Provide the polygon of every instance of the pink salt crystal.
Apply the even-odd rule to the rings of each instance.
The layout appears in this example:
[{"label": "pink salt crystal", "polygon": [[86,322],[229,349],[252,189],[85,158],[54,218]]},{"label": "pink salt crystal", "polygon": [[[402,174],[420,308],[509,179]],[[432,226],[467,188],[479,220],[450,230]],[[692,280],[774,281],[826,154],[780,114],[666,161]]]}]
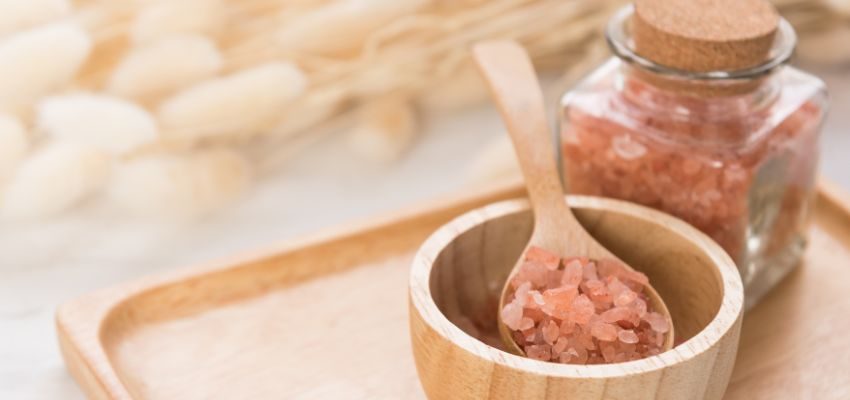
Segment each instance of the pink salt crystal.
[{"label": "pink salt crystal", "polygon": [[614,307],[600,314],[602,321],[609,323],[617,323],[621,321],[629,321],[633,320],[635,316],[633,310],[629,308],[625,307]]},{"label": "pink salt crystal", "polygon": [[646,315],[647,311],[647,304],[645,300],[639,297],[635,300],[633,307],[637,312],[638,316],[638,317],[642,318]]},{"label": "pink salt crystal", "polygon": [[571,338],[567,350],[563,353],[566,353],[570,358],[565,362],[573,364],[579,364],[581,365],[586,364],[589,356],[589,352],[585,347],[580,344],[576,338]]},{"label": "pink salt crystal", "polygon": [[664,316],[656,312],[648,312],[643,318],[643,320],[647,321],[650,325],[653,331],[660,333],[666,333],[669,329],[669,324]]},{"label": "pink salt crystal", "polygon": [[595,313],[595,308],[594,304],[586,295],[582,294],[575,298],[572,303],[572,310],[571,317],[573,321],[581,325],[587,324]]},{"label": "pink salt crystal", "polygon": [[560,282],[564,285],[568,285],[577,286],[582,282],[583,270],[583,265],[579,260],[575,259],[565,265],[564,273]]},{"label": "pink salt crystal", "polygon": [[638,141],[632,140],[631,136],[627,134],[623,134],[613,138],[612,143],[612,149],[616,155],[624,160],[633,160],[644,156],[647,152],[647,148]]},{"label": "pink salt crystal", "polygon": [[648,285],[649,281],[648,277],[644,274],[642,272],[630,270],[625,270],[622,275],[629,281],[639,284],[640,285],[631,290],[641,290],[644,286]]},{"label": "pink salt crystal", "polygon": [[571,321],[565,320],[561,322],[560,329],[561,334],[566,335],[564,336],[569,335],[574,332],[575,328],[575,324]]},{"label": "pink salt crystal", "polygon": [[533,304],[537,306],[536,308],[545,304],[544,298],[540,292],[536,290],[532,291],[531,290],[528,294],[530,299],[531,299]]},{"label": "pink salt crystal", "polygon": [[657,347],[661,347],[663,344],[665,339],[665,335],[662,333],[657,333],[655,336],[655,344]]},{"label": "pink salt crystal", "polygon": [[601,354],[604,359],[606,363],[611,363],[615,361],[616,354],[616,350],[613,345],[605,344],[601,344]]},{"label": "pink salt crystal", "polygon": [[519,330],[521,321],[523,317],[523,310],[521,306],[515,301],[514,301],[506,305],[505,305],[501,312],[501,318],[505,325],[509,327],[512,330]]},{"label": "pink salt crystal", "polygon": [[528,302],[528,295],[531,288],[531,282],[525,282],[518,286],[514,295],[516,300],[521,307],[525,307]]},{"label": "pink salt crystal", "polygon": [[595,262],[591,261],[584,264],[583,269],[583,280],[599,280],[598,276]]},{"label": "pink salt crystal", "polygon": [[557,255],[542,248],[535,246],[531,246],[527,251],[525,255],[525,260],[530,261],[535,261],[543,264],[546,268],[550,270],[554,270],[558,269],[560,262],[560,257]]},{"label": "pink salt crystal", "polygon": [[561,270],[550,270],[547,274],[547,282],[545,288],[548,289],[554,289],[560,287],[564,272]]},{"label": "pink salt crystal", "polygon": [[547,318],[547,314],[546,314],[539,308],[526,308],[522,311],[524,316],[531,319],[535,322],[539,322],[546,318]]},{"label": "pink salt crystal", "polygon": [[619,307],[623,307],[632,304],[638,297],[636,293],[630,290],[628,290],[620,293],[614,300],[614,305]]},{"label": "pink salt crystal", "polygon": [[559,337],[560,333],[560,328],[556,322],[550,320],[543,328],[542,332],[544,340],[550,345],[555,344]]},{"label": "pink salt crystal", "polygon": [[633,330],[622,330],[618,332],[618,338],[621,342],[629,344],[633,344],[638,343],[638,337]]},{"label": "pink salt crystal", "polygon": [[620,281],[617,277],[607,277],[606,280],[608,289],[610,294],[615,298],[627,290],[631,291],[631,289]]},{"label": "pink salt crystal", "polygon": [[529,282],[534,287],[541,287],[545,285],[547,281],[547,276],[549,269],[544,264],[534,261],[529,262],[524,262],[520,267],[520,268],[512,282],[512,285],[517,289],[522,283]]},{"label": "pink salt crystal", "polygon": [[[636,330],[636,334],[637,334],[639,339],[639,343],[643,345],[646,345],[653,342],[652,338],[651,338],[649,333],[653,331],[645,329],[639,329],[641,330]],[[640,325],[639,328],[643,328],[643,324]]]},{"label": "pink salt crystal", "polygon": [[612,341],[616,340],[618,336],[618,331],[614,325],[598,320],[591,323],[591,335],[602,341]]},{"label": "pink salt crystal", "polygon": [[590,356],[587,361],[586,364],[590,365],[603,364],[605,363],[605,361],[601,355],[595,353],[591,355]]},{"label": "pink salt crystal", "polygon": [[543,308],[544,312],[554,317],[561,319],[566,319],[568,316],[574,299],[578,296],[578,291],[576,287],[569,286],[559,288],[546,290],[542,295],[545,306]]},{"label": "pink salt crystal", "polygon": [[621,341],[616,343],[617,349],[618,352],[623,353],[629,354],[634,353],[637,347],[636,344],[624,343]]},{"label": "pink salt crystal", "polygon": [[544,250],[538,248],[527,252],[525,261],[511,284],[514,289],[512,301],[501,310],[501,315],[518,345],[522,346],[528,356],[539,360],[578,364],[598,364],[639,359],[659,352],[664,339],[664,331],[670,329],[663,317],[649,308],[644,290],[646,279],[644,275],[630,270],[617,260],[591,260],[575,257],[561,260]]},{"label": "pink salt crystal", "polygon": [[597,270],[598,274],[605,278],[610,277],[620,277],[623,272],[624,272],[625,268],[622,263],[615,260],[609,259],[603,259],[597,261]]},{"label": "pink salt crystal", "polygon": [[604,283],[598,280],[589,280],[582,283],[582,289],[586,292],[588,292],[592,294],[597,295],[603,290],[607,295],[608,291]]},{"label": "pink salt crystal", "polygon": [[567,257],[562,260],[562,265],[564,265],[565,266],[573,261],[577,261],[581,263],[582,266],[590,262],[592,262],[589,258],[585,257]]},{"label": "pink salt crystal", "polygon": [[552,353],[555,354],[560,354],[565,351],[567,347],[569,344],[569,340],[565,337],[559,337],[556,342],[553,346],[552,349]]},{"label": "pink salt crystal", "polygon": [[635,313],[631,313],[627,319],[617,321],[615,324],[624,329],[633,329],[639,326],[639,319]]},{"label": "pink salt crystal", "polygon": [[526,355],[530,358],[543,361],[549,361],[551,358],[551,347],[548,345],[542,344],[544,345],[532,345],[525,348]]},{"label": "pink salt crystal", "polygon": [[616,277],[631,289],[635,291],[638,291],[648,284],[648,278],[643,273],[629,269],[624,264],[619,261],[611,259],[605,259],[597,261],[597,272],[604,277]]},{"label": "pink salt crystal", "polygon": [[511,332],[511,335],[517,345],[521,346],[525,346],[527,342],[526,337],[521,331],[517,331],[515,330]]},{"label": "pink salt crystal", "polygon": [[[576,349],[572,348],[571,348],[561,353],[560,354],[560,362],[565,364],[569,364],[572,360],[576,360],[579,358],[579,354]],[[577,364],[581,364],[583,363],[579,363]]]},{"label": "pink salt crystal", "polygon": [[537,342],[541,342],[541,340],[538,340],[539,335],[540,336],[538,331],[533,328],[530,328],[526,330],[521,331],[524,336],[524,340],[529,343],[532,344],[540,344]]},{"label": "pink salt crystal", "polygon": [[612,301],[612,299],[606,286],[604,283],[598,280],[590,280],[583,283],[582,285],[583,290],[594,303],[597,309],[602,310],[609,308]]},{"label": "pink salt crystal", "polygon": [[637,313],[633,308],[627,307],[629,313],[626,319],[620,320],[615,324],[624,329],[636,329],[641,325],[641,320]]},{"label": "pink salt crystal", "polygon": [[576,338],[578,345],[576,345],[577,349],[579,346],[587,350],[595,350],[597,347],[595,342],[590,332],[590,328],[585,326],[579,326],[576,334]]},{"label": "pink salt crystal", "polygon": [[700,171],[701,167],[701,163],[697,160],[689,158],[684,160],[681,166],[682,172],[688,175],[695,175]]},{"label": "pink salt crystal", "polygon": [[572,348],[577,355],[578,356],[574,360],[576,364],[586,364],[588,360],[588,353],[586,349],[579,347]]}]

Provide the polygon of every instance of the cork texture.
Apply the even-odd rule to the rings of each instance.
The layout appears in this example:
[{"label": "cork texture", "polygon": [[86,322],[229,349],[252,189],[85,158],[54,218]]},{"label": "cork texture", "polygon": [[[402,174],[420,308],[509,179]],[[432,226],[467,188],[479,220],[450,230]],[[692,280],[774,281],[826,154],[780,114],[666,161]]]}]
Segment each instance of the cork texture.
[{"label": "cork texture", "polygon": [[742,69],[759,65],[767,59],[779,24],[779,14],[767,0],[635,0],[635,15],[632,22],[632,32],[637,52],[642,56],[659,64],[679,69],[696,72]]}]

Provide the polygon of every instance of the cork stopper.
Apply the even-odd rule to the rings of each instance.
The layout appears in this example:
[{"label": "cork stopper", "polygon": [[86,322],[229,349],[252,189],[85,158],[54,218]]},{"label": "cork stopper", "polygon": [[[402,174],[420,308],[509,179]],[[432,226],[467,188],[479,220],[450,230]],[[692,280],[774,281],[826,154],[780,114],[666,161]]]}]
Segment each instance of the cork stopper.
[{"label": "cork stopper", "polygon": [[661,65],[693,72],[705,72],[721,70],[737,70],[757,66],[767,60],[778,28],[779,16],[775,8],[766,0],[635,0],[635,11],[632,23],[632,34],[636,51],[641,56]]}]

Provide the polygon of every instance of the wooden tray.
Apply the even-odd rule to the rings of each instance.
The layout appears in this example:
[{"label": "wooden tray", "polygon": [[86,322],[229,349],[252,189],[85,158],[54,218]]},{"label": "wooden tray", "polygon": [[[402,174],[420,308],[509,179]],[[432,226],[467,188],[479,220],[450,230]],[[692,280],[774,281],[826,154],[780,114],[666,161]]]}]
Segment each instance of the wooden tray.
[{"label": "wooden tray", "polygon": [[[424,398],[417,379],[408,339],[406,290],[410,260],[417,247],[436,228],[460,213],[487,203],[523,195],[519,184],[513,184],[433,204],[371,223],[287,245],[263,253],[158,278],[151,278],[96,292],[62,306],[57,313],[58,338],[69,370],[90,397],[108,399],[411,399]],[[825,184],[821,188],[806,262],[746,316],[736,368],[726,399],[850,399],[850,221],[850,208],[836,188]]]}]

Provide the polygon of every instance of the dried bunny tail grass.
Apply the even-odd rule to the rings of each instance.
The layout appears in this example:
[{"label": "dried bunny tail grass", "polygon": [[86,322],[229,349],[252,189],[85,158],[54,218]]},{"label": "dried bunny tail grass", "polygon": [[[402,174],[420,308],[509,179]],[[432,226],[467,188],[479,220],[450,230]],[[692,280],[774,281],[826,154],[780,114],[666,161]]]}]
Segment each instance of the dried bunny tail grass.
[{"label": "dried bunny tail grass", "polygon": [[343,94],[336,90],[330,89],[324,90],[314,90],[306,94],[297,101],[289,104],[285,109],[281,110],[282,115],[268,132],[272,135],[283,138],[296,134],[330,119],[338,113],[343,107]]},{"label": "dried bunny tail grass", "polygon": [[164,38],[134,49],[117,65],[108,82],[106,90],[117,95],[139,99],[154,99],[187,87],[216,75],[222,68],[222,57],[214,42],[205,36],[182,34]]},{"label": "dried bunny tail grass", "polygon": [[[310,96],[293,104],[285,111],[283,119],[265,135],[258,136],[245,144],[242,148],[255,165],[257,174],[273,173],[283,167],[293,157],[331,136],[336,135],[351,128],[361,115],[350,108],[341,108],[342,104],[312,101]],[[302,129],[296,129],[294,124],[298,124]],[[332,113],[333,117],[322,118],[322,114],[329,117]]]},{"label": "dried bunny tail grass", "polygon": [[67,23],[57,23],[26,31],[13,35],[0,43],[0,106],[0,110],[18,114],[26,110],[37,98],[70,82],[85,61],[91,49],[91,42],[86,33],[77,26]]},{"label": "dried bunny tail grass", "polygon": [[175,34],[184,33],[192,33],[215,37],[219,35],[228,22],[225,4],[222,0],[174,0],[170,1],[155,2],[141,9],[137,15],[130,29],[130,36],[135,43],[145,43]]},{"label": "dried bunny tail grass", "polygon": [[224,149],[213,149],[192,153],[164,153],[148,155],[133,159],[118,167],[113,175],[108,191],[108,200],[119,208],[137,215],[148,216],[168,216],[173,217],[202,215],[221,207],[238,197],[248,186],[251,174],[248,162],[238,153]]},{"label": "dried bunny tail grass", "polygon": [[26,129],[18,119],[12,116],[4,115],[0,115],[0,184],[1,186],[14,171],[17,166],[25,157],[30,145]]},{"label": "dried bunny tail grass", "polygon": [[158,139],[158,131],[155,120],[145,109],[127,100],[107,95],[88,93],[75,93],[45,98],[38,106],[37,115],[37,129],[52,140],[87,145],[115,155],[126,154]]},{"label": "dried bunny tail grass", "polygon": [[2,210],[3,218],[14,219],[27,219],[44,217],[54,215],[72,207],[94,193],[101,185],[109,173],[110,157],[94,148],[65,143],[53,143],[39,150],[22,164],[10,182],[4,194]]},{"label": "dried bunny tail grass", "polygon": [[381,162],[388,162],[398,159],[411,145],[416,135],[418,128],[416,113],[412,104],[405,96],[397,95],[388,95],[386,97],[368,102],[360,109],[358,121],[349,133],[349,142],[353,150],[360,155],[371,160]]},{"label": "dried bunny tail grass", "polygon": [[72,7],[69,0],[5,0],[0,3],[0,36],[4,36],[13,32],[43,24],[55,21],[69,14]]},{"label": "dried bunny tail grass", "polygon": [[[470,10],[464,10],[450,16],[418,15],[398,20],[374,33],[367,42],[362,53],[355,62],[342,63],[334,68],[316,70],[314,82],[318,85],[334,85],[342,87],[356,95],[362,95],[374,89],[376,81],[389,88],[401,88],[418,92],[429,90],[431,69],[444,60],[458,57],[459,52],[465,54],[469,44],[491,37],[512,37],[521,39],[532,55],[537,56],[540,51],[527,38],[543,32],[558,36],[569,26],[564,21],[581,17],[599,8],[599,6],[583,2],[543,1],[530,2],[498,1]],[[529,25],[528,20],[535,20]]]},{"label": "dried bunny tail grass", "polygon": [[426,112],[441,112],[462,110],[472,106],[482,104],[487,98],[488,94],[487,89],[478,72],[471,62],[465,62],[461,67],[444,78],[439,79],[419,96],[418,103]]},{"label": "dried bunny tail grass", "polygon": [[284,62],[274,62],[254,67],[228,76],[203,82],[181,92],[165,101],[159,108],[158,115],[163,131],[167,138],[177,140],[191,140],[203,138],[253,134],[268,128],[287,103],[300,96],[306,89],[307,79],[301,70],[293,64]]},{"label": "dried bunny tail grass", "polygon": [[276,33],[280,43],[286,50],[325,54],[346,52],[359,48],[372,32],[402,16],[413,13],[429,3],[429,0],[339,0],[307,12],[291,20]]}]

